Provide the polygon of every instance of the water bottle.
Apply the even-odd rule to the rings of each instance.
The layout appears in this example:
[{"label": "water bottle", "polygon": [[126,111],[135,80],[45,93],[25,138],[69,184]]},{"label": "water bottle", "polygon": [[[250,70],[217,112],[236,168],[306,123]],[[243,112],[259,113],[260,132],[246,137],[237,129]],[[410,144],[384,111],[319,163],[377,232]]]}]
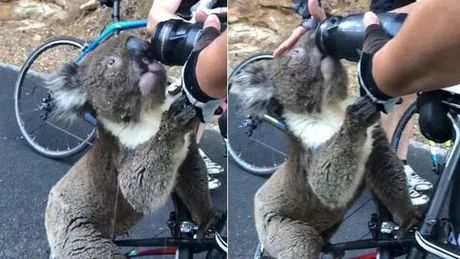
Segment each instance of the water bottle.
[{"label": "water bottle", "polygon": [[[363,21],[364,14],[353,14],[345,17],[335,16],[329,17],[319,25],[314,35],[316,43],[321,52],[333,57],[340,59],[345,59],[354,62],[358,62],[363,44],[365,32]],[[406,18],[408,14],[400,13],[376,13],[385,32],[392,38],[398,32]]]}]

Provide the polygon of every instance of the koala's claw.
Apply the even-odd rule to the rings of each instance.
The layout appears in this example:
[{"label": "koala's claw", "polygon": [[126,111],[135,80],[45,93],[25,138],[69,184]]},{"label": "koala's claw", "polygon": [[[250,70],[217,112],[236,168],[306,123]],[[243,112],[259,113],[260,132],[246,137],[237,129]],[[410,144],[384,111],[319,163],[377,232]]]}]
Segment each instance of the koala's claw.
[{"label": "koala's claw", "polygon": [[367,127],[373,125],[379,120],[380,116],[380,112],[379,112],[376,104],[367,96],[358,97],[358,98],[353,104],[349,106],[347,110],[347,114],[350,120],[358,125]]},{"label": "koala's claw", "polygon": [[221,233],[223,229],[225,226],[227,215],[226,213],[216,209],[214,209],[211,216],[213,216],[206,222],[204,222],[198,226],[198,228],[199,232],[204,233],[208,232],[210,230]]},{"label": "koala's claw", "polygon": [[196,108],[191,104],[190,104],[188,100],[184,95],[179,95],[173,102],[170,107],[168,111],[168,117],[171,124],[172,128],[176,129],[180,131],[188,131],[194,128],[199,121],[197,114]]}]

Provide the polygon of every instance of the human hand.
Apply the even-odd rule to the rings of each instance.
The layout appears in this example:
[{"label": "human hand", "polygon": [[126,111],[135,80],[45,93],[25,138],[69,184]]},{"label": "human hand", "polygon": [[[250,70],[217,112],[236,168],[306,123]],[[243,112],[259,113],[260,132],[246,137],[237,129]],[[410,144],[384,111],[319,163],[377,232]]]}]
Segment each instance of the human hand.
[{"label": "human hand", "polygon": [[360,87],[361,95],[368,95],[378,106],[379,110],[386,113],[390,112],[398,100],[397,98],[393,98],[381,92],[376,84],[372,74],[372,66],[373,58],[384,45],[391,39],[389,35],[386,34],[376,14],[372,12],[366,12],[363,18],[363,22],[365,30],[365,33],[362,52],[358,66],[358,76]]},{"label": "human hand", "polygon": [[365,30],[365,34],[363,46],[363,52],[370,54],[374,54],[384,46],[391,38],[386,34],[381,25],[379,19],[375,13],[371,12],[366,12],[363,18],[363,22]]},{"label": "human hand", "polygon": [[273,54],[276,57],[281,55],[288,50],[292,48],[305,33],[310,30],[314,30],[318,23],[326,19],[326,14],[323,8],[320,7],[317,0],[308,0],[308,7],[311,17],[303,21],[300,26],[294,29],[290,36],[282,43],[276,48]]},{"label": "human hand", "polygon": [[194,51],[203,49],[206,47],[220,35],[221,24],[219,18],[214,14],[207,15],[206,13],[200,10],[196,13],[195,17],[198,19],[197,22],[202,19],[204,21],[203,24],[202,32],[199,38],[198,38],[194,48]]},{"label": "human hand", "polygon": [[212,14],[207,16],[204,22],[202,31],[196,42],[193,50],[183,68],[182,77],[182,88],[189,101],[196,107],[200,118],[203,121],[207,121],[212,115],[215,109],[221,101],[208,96],[201,88],[203,86],[198,83],[197,72],[197,62],[202,53],[209,49],[208,46],[219,37],[221,24],[218,18],[215,14]]},{"label": "human hand", "polygon": [[226,7],[218,7],[220,8],[208,9],[203,9],[197,10],[194,14],[193,18],[195,22],[204,23],[208,17],[209,17],[213,14],[217,15],[226,13],[228,12],[228,8]]}]

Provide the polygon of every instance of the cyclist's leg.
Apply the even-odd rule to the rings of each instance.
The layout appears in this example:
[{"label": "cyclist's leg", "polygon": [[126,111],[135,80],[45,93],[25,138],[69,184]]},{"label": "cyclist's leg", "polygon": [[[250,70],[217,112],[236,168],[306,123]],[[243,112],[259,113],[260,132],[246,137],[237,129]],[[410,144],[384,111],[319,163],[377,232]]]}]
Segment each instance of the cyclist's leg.
[{"label": "cyclist's leg", "polygon": [[[407,95],[402,97],[403,101],[401,104],[397,105],[393,111],[389,114],[382,114],[381,121],[382,119],[382,125],[385,130],[388,137],[390,139],[392,138],[394,131],[401,117],[408,107],[416,100],[416,94]],[[408,145],[409,140],[412,136],[414,132],[414,126],[416,120],[412,119],[407,125],[401,137],[400,142],[397,153],[399,158],[403,160],[407,159]]]},{"label": "cyclist's leg", "polygon": [[[404,130],[402,135],[400,141],[397,152],[398,156],[405,165],[405,171],[409,186],[411,194],[414,204],[424,204],[429,201],[427,196],[416,192],[420,191],[425,191],[429,190],[433,187],[431,183],[414,172],[414,171],[407,163],[407,158],[409,143],[409,139],[414,135],[414,129],[415,119],[411,118]],[[403,97],[403,103],[396,106],[394,111],[388,115],[382,115],[382,124],[390,140],[391,139],[398,122],[406,109],[416,100],[416,94],[412,94]]]}]

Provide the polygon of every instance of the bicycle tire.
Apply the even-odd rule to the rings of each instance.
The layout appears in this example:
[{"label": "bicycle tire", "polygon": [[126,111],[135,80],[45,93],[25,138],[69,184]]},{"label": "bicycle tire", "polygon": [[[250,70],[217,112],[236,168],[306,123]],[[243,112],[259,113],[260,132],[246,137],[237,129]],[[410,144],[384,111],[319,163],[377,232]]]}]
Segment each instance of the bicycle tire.
[{"label": "bicycle tire", "polygon": [[[230,156],[237,166],[246,171],[252,174],[259,176],[267,177],[271,175],[275,171],[279,168],[280,165],[265,167],[259,166],[248,162],[238,154],[238,153],[232,146],[231,138],[229,138],[227,145],[228,152]],[[231,89],[231,79],[244,68],[248,65],[256,61],[273,59],[273,54],[270,52],[261,52],[250,56],[238,64],[233,70],[228,78],[228,88]]]},{"label": "bicycle tire", "polygon": [[405,129],[407,124],[410,120],[417,112],[416,103],[414,102],[408,107],[401,117],[401,119],[399,120],[392,137],[391,141],[391,145],[392,147],[395,151],[396,152],[399,145],[400,140],[404,130]]},{"label": "bicycle tire", "polygon": [[20,113],[19,101],[25,77],[30,68],[42,53],[54,47],[65,45],[71,46],[82,49],[85,43],[81,40],[71,37],[62,36],[58,37],[55,37],[47,41],[34,50],[28,57],[26,61],[22,67],[16,80],[14,97],[15,103],[15,114],[18,126],[24,138],[29,146],[37,153],[43,156],[55,159],[69,157],[78,153],[84,150],[94,138],[96,135],[96,129],[94,128],[90,134],[88,134],[87,138],[76,146],[66,150],[50,150],[35,142],[33,138],[29,134],[26,129]]}]

